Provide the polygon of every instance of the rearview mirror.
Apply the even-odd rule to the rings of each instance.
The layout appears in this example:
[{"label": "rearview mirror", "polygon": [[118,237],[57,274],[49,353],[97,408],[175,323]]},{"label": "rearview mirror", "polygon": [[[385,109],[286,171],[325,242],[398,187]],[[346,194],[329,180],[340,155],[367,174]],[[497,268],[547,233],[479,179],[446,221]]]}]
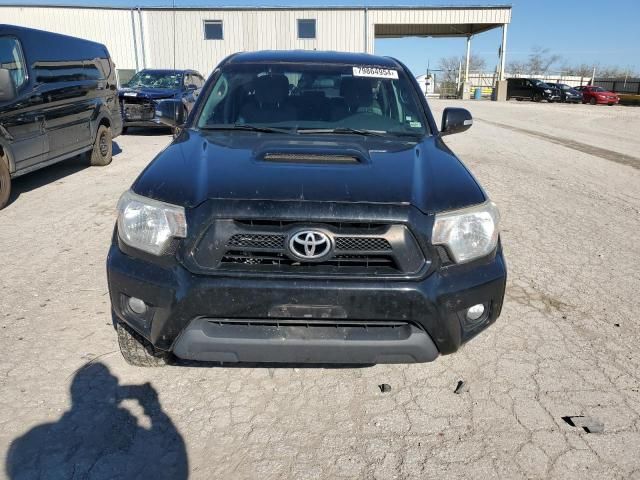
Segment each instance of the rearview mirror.
[{"label": "rearview mirror", "polygon": [[0,102],[4,102],[9,101],[15,99],[17,93],[14,81],[12,76],[10,70],[4,68],[0,68]]},{"label": "rearview mirror", "polygon": [[442,117],[441,131],[441,135],[448,135],[462,132],[468,130],[473,123],[472,116],[468,110],[461,108],[454,108],[450,107],[444,109]]},{"label": "rearview mirror", "polygon": [[156,115],[161,123],[171,127],[177,127],[182,125],[186,119],[186,110],[181,100],[171,99],[158,101],[156,108]]}]

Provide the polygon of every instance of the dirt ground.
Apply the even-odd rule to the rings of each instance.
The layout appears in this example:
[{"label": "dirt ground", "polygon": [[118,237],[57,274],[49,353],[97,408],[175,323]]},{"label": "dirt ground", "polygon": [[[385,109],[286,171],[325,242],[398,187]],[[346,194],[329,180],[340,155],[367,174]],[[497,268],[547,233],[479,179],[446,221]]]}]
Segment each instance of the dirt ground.
[{"label": "dirt ground", "polygon": [[[120,358],[110,316],[105,274],[105,261],[118,198],[140,171],[171,138],[163,133],[137,132],[116,139],[117,154],[108,168],[86,168],[75,159],[16,180],[12,203],[0,213],[0,441],[1,478],[192,478],[196,479],[437,478],[611,478],[640,479],[640,132],[640,108],[435,100],[431,103],[438,118],[444,106],[461,105],[471,110],[476,121],[470,131],[446,139],[502,209],[502,239],[510,273],[502,318],[458,353],[425,365],[384,365],[356,369],[191,367],[177,366],[158,369],[131,368]],[[592,417],[591,433],[562,419],[579,415]],[[460,379],[469,390],[453,393]],[[392,391],[383,394],[377,385],[390,384]]]}]

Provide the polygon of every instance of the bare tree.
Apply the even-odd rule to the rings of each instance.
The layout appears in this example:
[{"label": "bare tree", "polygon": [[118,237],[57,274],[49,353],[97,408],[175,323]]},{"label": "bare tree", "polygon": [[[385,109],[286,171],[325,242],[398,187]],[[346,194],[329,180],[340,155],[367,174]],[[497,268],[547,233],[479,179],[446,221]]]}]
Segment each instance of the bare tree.
[{"label": "bare tree", "polygon": [[533,74],[546,74],[552,66],[561,60],[561,56],[556,54],[551,54],[548,48],[543,48],[535,45],[529,55],[528,60],[528,64],[529,72]]},{"label": "bare tree", "polygon": [[577,65],[571,65],[567,63],[562,65],[561,70],[564,74],[584,77],[588,77],[592,74],[595,64],[588,64],[584,63]]},{"label": "bare tree", "polygon": [[507,71],[511,74],[521,75],[529,72],[529,68],[527,63],[525,62],[514,61],[510,61],[506,68]]},{"label": "bare tree", "polygon": [[[458,56],[450,56],[448,57],[442,57],[439,62],[439,67],[442,71],[443,81],[450,82],[454,82],[456,80],[460,66],[462,66],[463,74],[466,61],[466,57],[464,56],[456,57]],[[469,68],[470,72],[475,72],[484,70],[486,67],[486,63],[484,59],[475,55],[470,55]]]}]

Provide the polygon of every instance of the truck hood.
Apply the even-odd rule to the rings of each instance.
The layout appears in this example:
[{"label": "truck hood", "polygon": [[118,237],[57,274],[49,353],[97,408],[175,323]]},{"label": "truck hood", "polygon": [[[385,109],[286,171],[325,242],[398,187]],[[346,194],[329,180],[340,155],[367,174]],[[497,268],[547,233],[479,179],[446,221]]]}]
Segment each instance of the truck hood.
[{"label": "truck hood", "polygon": [[[211,132],[186,130],[151,162],[134,183],[133,190],[138,194],[166,202],[187,207],[194,207],[209,199],[333,202],[412,205],[426,213],[459,208],[484,202],[486,196],[470,173],[438,136],[427,137],[421,141],[352,135],[297,135],[245,132]],[[317,163],[318,155],[330,155],[331,163]],[[336,160],[351,158],[347,162]],[[288,160],[282,161],[283,154]]]}]

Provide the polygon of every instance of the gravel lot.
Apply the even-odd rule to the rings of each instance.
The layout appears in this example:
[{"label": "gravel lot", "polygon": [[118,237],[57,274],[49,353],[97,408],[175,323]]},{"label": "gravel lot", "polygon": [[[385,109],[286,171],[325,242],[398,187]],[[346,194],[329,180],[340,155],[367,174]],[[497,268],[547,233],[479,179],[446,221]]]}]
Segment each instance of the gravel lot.
[{"label": "gravel lot", "polygon": [[[471,130],[446,141],[471,168],[503,211],[502,236],[510,275],[504,311],[498,322],[458,353],[429,364],[351,369],[178,367],[147,369],[128,367],[119,355],[110,317],[104,265],[114,220],[116,200],[141,170],[170,139],[169,135],[141,132],[116,138],[118,152],[109,168],[86,168],[76,159],[16,180],[13,201],[0,215],[0,450],[6,478],[170,478],[269,479],[292,478],[613,478],[640,479],[640,242],[640,108],[433,100],[437,117],[446,105],[469,107],[477,121]],[[603,433],[589,433],[561,417],[585,415],[605,424]],[[466,381],[467,392],[453,393],[459,380]],[[391,384],[391,392],[380,393],[380,383]]]}]

